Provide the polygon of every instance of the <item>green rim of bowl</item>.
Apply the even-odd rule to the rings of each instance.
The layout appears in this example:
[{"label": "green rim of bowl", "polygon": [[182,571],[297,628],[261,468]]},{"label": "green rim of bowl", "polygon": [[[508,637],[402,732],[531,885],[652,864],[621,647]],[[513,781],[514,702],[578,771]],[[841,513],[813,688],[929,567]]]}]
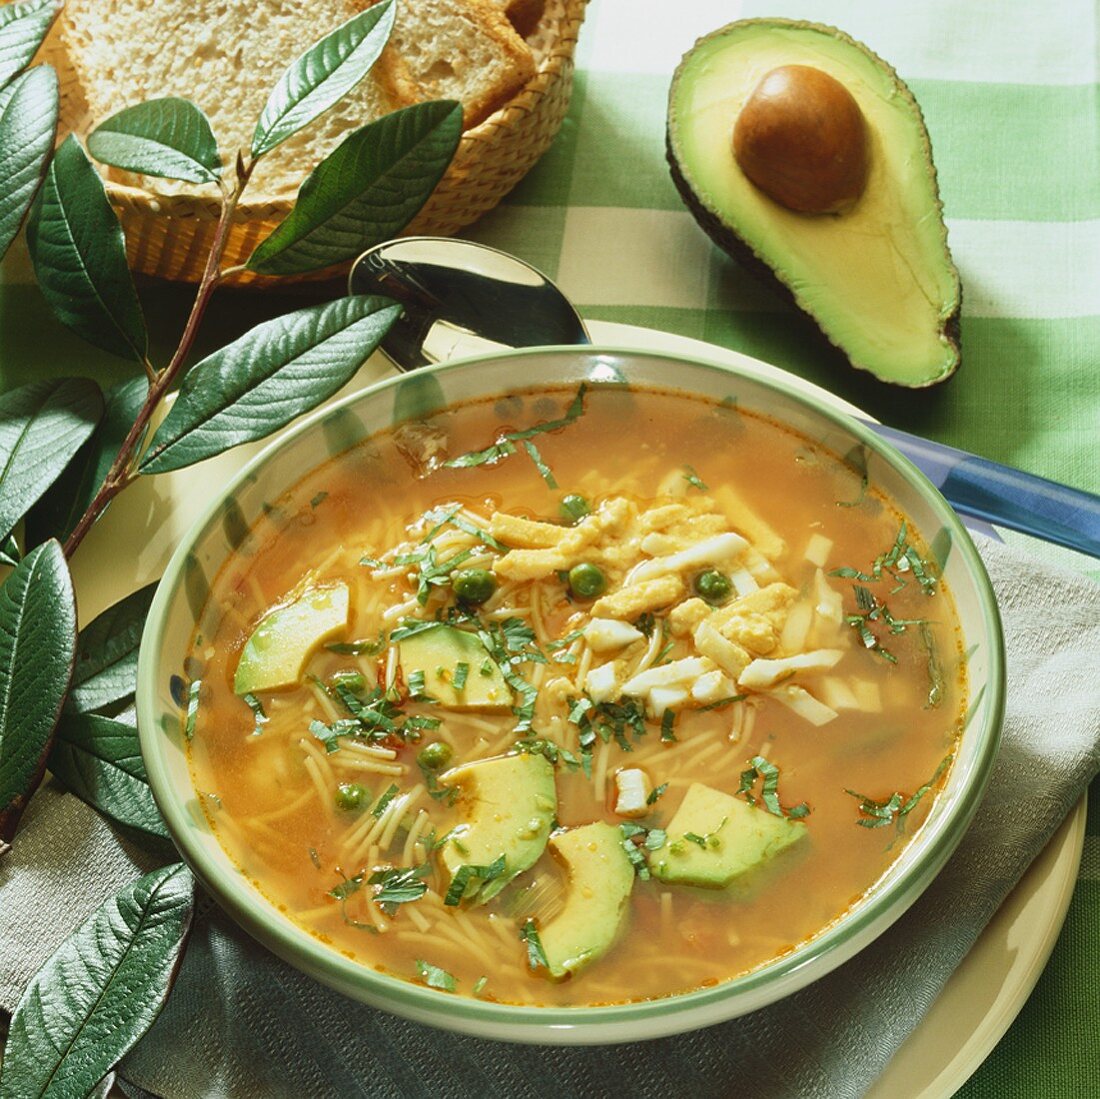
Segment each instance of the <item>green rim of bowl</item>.
[{"label": "green rim of bowl", "polygon": [[[963,523],[923,473],[890,444],[865,425],[785,382],[693,356],[610,345],[581,345],[518,349],[439,364],[416,371],[444,374],[503,359],[562,357],[573,360],[615,356],[670,360],[737,377],[778,392],[849,433],[891,465],[926,502],[952,535],[955,551],[963,555],[979,596],[984,628],[990,639],[986,718],[970,739],[982,739],[967,776],[967,797],[954,799],[939,817],[925,822],[918,834],[921,860],[875,890],[830,926],[788,954],[746,974],[703,989],[658,998],[597,1007],[540,1007],[493,1003],[441,992],[371,969],[327,947],[279,912],[234,868],[230,875],[190,838],[196,827],[168,775],[164,735],[157,724],[150,653],[160,652],[169,603],[180,580],[190,547],[220,515],[224,500],[258,473],[274,453],[330,416],[399,385],[408,375],[386,378],[313,413],[249,461],[189,528],[171,557],[153,601],[142,638],[138,672],[137,708],[140,743],[154,796],[181,854],[225,910],[244,928],[298,968],[377,1007],[435,1024],[464,1029],[488,1036],[494,1023],[510,1038],[536,1042],[579,1041],[563,1032],[586,1029],[585,1042],[599,1041],[599,1030],[661,1018],[661,1026],[644,1028],[648,1038],[729,1019],[741,1011],[722,1011],[723,1003],[789,979],[853,940],[876,938],[923,892],[959,843],[977,808],[995,760],[1005,703],[1003,635],[994,593],[983,563]],[[815,979],[833,967],[823,964]],[[693,1021],[676,1023],[688,1013]]]}]

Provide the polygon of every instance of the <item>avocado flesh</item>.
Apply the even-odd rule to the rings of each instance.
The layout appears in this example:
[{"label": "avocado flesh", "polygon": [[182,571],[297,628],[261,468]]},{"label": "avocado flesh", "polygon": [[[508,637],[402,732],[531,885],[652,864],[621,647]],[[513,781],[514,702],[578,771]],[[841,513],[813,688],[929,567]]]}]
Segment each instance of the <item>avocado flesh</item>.
[{"label": "avocado flesh", "polygon": [[[926,386],[949,376],[959,364],[958,319],[961,297],[959,278],[949,253],[929,141],[921,113],[910,91],[884,61],[834,27],[782,20],[746,20],[732,24],[700,40],[680,63],[669,95],[668,154],[674,180],[695,217],[718,245],[739,260],[748,256],[766,267],[852,363],[885,381],[911,386]],[[733,158],[731,135],[738,115],[761,79],[776,67],[794,64],[814,66],[841,82],[855,98],[866,121],[870,160],[866,189],[849,212],[833,215],[802,215],[775,203],[749,181]]]},{"label": "avocado flesh", "polygon": [[475,878],[467,888],[467,898],[479,893],[480,901],[488,900],[518,874],[531,867],[545,850],[557,804],[553,765],[542,755],[522,753],[479,760],[454,768],[440,776],[441,785],[459,790],[455,806],[457,821],[449,832],[450,840],[441,847],[441,859],[452,877],[463,865],[490,866],[503,855],[505,859],[504,873],[484,884]]},{"label": "avocado flesh", "polygon": [[349,589],[345,583],[307,587],[290,602],[267,613],[256,626],[243,648],[235,674],[234,689],[238,695],[296,686],[300,681],[305,663],[312,651],[328,637],[347,626],[349,611]]},{"label": "avocado flesh", "polygon": [[622,834],[616,826],[603,822],[596,822],[556,834],[550,841],[550,849],[563,862],[568,878],[564,909],[538,933],[551,975],[560,978],[578,971],[604,955],[616,941],[627,914],[627,906],[635,878],[633,867],[623,848]]},{"label": "avocado flesh", "polygon": [[[424,673],[424,693],[441,705],[455,709],[506,710],[512,705],[513,697],[501,670],[476,635],[445,624],[434,625],[399,642],[400,663],[406,682],[417,670]],[[466,678],[460,690],[454,686],[457,667],[461,662],[467,666]]]},{"label": "avocado flesh", "polygon": [[[724,888],[738,877],[762,865],[804,836],[806,825],[752,806],[743,800],[696,782],[690,786],[680,806],[667,826],[665,844],[648,854],[652,875],[665,883],[694,885],[711,888]],[[686,832],[698,839],[685,839]]]}]

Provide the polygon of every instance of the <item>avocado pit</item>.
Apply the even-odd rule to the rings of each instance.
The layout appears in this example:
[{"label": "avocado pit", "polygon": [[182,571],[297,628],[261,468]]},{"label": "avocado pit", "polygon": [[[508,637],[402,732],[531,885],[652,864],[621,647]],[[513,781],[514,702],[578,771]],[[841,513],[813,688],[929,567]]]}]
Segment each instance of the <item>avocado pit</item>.
[{"label": "avocado pit", "polygon": [[841,213],[851,208],[865,191],[869,162],[865,122],[859,106],[847,88],[832,76],[812,66],[792,64],[771,69],[758,83],[738,115],[733,134],[733,152],[737,164],[752,183],[767,196],[790,210],[808,214]]}]

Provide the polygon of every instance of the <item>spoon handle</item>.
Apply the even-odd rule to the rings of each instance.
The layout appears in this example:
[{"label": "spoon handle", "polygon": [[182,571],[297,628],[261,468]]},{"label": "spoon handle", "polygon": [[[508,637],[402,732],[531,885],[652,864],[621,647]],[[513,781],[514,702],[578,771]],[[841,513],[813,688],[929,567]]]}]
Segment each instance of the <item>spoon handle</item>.
[{"label": "spoon handle", "polygon": [[959,449],[925,439],[879,424],[869,424],[875,431],[892,443],[928,476],[952,506],[960,513],[1027,534],[1100,558],[1100,496],[1080,490],[973,455]]}]

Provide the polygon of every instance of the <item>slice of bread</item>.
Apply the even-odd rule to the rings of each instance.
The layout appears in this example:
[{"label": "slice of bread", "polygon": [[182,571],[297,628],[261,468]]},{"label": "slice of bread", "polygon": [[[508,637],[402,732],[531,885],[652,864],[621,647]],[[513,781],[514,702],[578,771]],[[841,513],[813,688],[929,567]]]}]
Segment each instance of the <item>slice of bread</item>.
[{"label": "slice of bread", "polygon": [[530,49],[510,23],[497,0],[407,0],[399,8],[389,48],[378,65],[400,96],[410,100],[449,98],[463,102],[465,128],[473,128],[520,91],[535,72],[535,63]]},{"label": "slice of bread", "polygon": [[[170,94],[191,99],[207,114],[224,157],[228,179],[238,147],[248,149],[260,110],[285,67],[320,37],[371,4],[372,0],[316,0],[310,5],[263,0],[68,0],[55,32],[77,76],[86,107],[87,128],[129,105]],[[465,126],[474,126],[519,90],[535,70],[530,51],[490,0],[403,0],[393,36],[370,75],[323,116],[268,154],[257,167],[248,191],[254,200],[291,197],[307,174],[351,130],[400,107],[428,98],[455,98],[463,101]],[[213,189],[161,179],[149,180],[110,168],[110,178],[165,193]]]}]

